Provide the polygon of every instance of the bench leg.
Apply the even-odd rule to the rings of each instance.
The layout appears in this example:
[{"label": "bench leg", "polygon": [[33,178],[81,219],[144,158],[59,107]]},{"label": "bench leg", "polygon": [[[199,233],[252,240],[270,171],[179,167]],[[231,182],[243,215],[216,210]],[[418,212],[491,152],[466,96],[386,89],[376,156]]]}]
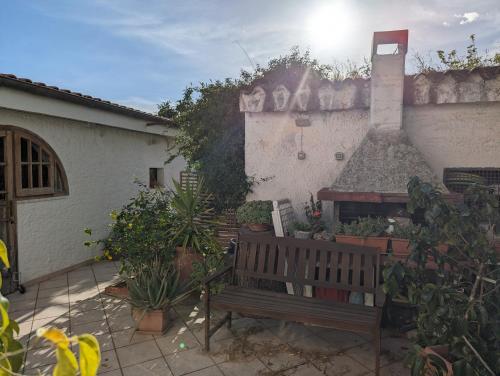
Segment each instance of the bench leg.
[{"label": "bench leg", "polygon": [[205,320],[204,324],[205,334],[205,348],[204,350],[208,352],[210,349],[210,299],[208,289],[205,292],[204,298],[205,304]]},{"label": "bench leg", "polygon": [[381,343],[381,333],[380,328],[379,328],[375,331],[373,341],[374,339],[375,355],[375,376],[379,376],[380,372],[380,363]]},{"label": "bench leg", "polygon": [[230,329],[231,329],[232,325],[232,312],[228,312],[228,317],[227,328]]}]

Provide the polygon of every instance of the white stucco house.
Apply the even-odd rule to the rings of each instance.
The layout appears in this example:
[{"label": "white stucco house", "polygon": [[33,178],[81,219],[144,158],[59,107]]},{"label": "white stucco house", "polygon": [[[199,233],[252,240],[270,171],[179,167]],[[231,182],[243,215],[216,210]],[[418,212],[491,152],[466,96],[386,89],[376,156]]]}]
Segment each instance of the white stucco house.
[{"label": "white stucco house", "polygon": [[150,185],[168,185],[173,177],[177,179],[185,164],[180,158],[165,166],[173,145],[176,131],[167,119],[100,99],[10,75],[0,74],[0,236],[8,245],[13,263],[12,286],[33,282],[59,271],[72,268],[93,259],[94,253],[83,245],[85,240],[84,227],[90,227],[97,231],[96,237],[104,236],[108,228],[110,211],[124,205],[137,191],[136,179]]}]

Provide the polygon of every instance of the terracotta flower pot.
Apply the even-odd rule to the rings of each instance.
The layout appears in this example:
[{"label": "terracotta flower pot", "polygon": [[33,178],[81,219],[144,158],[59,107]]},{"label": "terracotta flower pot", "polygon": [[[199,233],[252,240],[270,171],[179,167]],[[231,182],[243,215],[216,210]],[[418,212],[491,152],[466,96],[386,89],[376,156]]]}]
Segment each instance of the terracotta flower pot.
[{"label": "terracotta flower pot", "polygon": [[294,238],[301,239],[310,239],[312,234],[312,232],[310,231],[301,231],[297,230],[295,231],[294,232]]},{"label": "terracotta flower pot", "polygon": [[264,224],[250,223],[252,224],[247,224],[248,227],[251,231],[258,232],[268,231],[270,229],[270,225],[268,224]]},{"label": "terracotta flower pot", "polygon": [[189,280],[193,271],[193,264],[198,261],[202,262],[203,257],[190,248],[176,247],[176,256],[174,260],[179,274],[179,282],[181,283],[185,282]]},{"label": "terracotta flower pot", "polygon": [[398,256],[408,256],[409,254],[409,240],[407,239],[392,238],[391,241],[393,253],[393,255]]},{"label": "terracotta flower pot", "polygon": [[125,281],[121,281],[119,282],[114,284],[106,287],[104,290],[105,294],[119,298],[127,298],[128,296],[128,289],[127,285]]},{"label": "terracotta flower pot", "polygon": [[166,308],[161,310],[154,310],[145,312],[141,310],[136,308],[132,308],[132,316],[135,321],[137,325],[137,332],[141,334],[164,334],[169,327],[170,320],[169,315],[170,308]]},{"label": "terracotta flower pot", "polygon": [[432,355],[439,357],[443,361],[446,366],[446,371],[445,376],[453,376],[453,370],[451,362],[449,362],[447,358],[448,356],[448,346],[432,346],[430,347],[426,347],[422,350],[422,354],[427,357],[425,365],[425,376],[432,376],[437,374],[436,367],[432,364],[430,360],[427,356]]},{"label": "terracotta flower pot", "polygon": [[336,235],[336,242],[344,244],[348,244],[355,245],[371,247],[377,248],[382,254],[387,252],[389,238],[385,237],[376,237],[368,236],[370,237],[365,237],[346,235]]}]

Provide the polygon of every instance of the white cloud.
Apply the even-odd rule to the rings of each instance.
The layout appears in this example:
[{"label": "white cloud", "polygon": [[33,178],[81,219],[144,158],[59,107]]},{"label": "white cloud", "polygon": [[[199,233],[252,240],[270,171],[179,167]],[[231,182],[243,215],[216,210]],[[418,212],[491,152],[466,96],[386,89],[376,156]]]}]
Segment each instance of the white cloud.
[{"label": "white cloud", "polygon": [[461,25],[471,23],[477,20],[479,17],[480,16],[478,12],[465,12],[464,14],[460,15],[458,14],[454,17],[461,18],[460,23]]},{"label": "white cloud", "polygon": [[442,24],[444,25],[442,26],[449,27],[450,27],[450,23],[446,21],[445,20]]}]

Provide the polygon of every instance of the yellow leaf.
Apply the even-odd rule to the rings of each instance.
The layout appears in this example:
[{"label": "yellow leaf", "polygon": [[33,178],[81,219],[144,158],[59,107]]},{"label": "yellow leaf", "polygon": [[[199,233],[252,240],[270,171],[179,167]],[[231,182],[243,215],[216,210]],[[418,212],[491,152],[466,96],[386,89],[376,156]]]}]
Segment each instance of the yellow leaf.
[{"label": "yellow leaf", "polygon": [[81,376],[96,376],[101,360],[99,344],[95,337],[89,334],[84,334],[79,336],[78,335],[79,351],[79,356],[80,372]]},{"label": "yellow leaf", "polygon": [[4,242],[0,238],[0,259],[4,264],[7,268],[10,268],[10,265],[8,257],[8,251],[6,246]]},{"label": "yellow leaf", "polygon": [[48,328],[42,327],[37,330],[37,336],[42,337],[59,347],[66,348],[68,347],[70,342],[68,338],[63,331],[57,328],[53,327]]},{"label": "yellow leaf", "polygon": [[[0,301],[0,313],[2,320],[2,325],[0,330],[0,334],[3,334],[9,325],[10,321],[7,310],[8,306],[8,301],[7,302],[7,304],[4,304],[4,303]],[[1,300],[6,300],[8,299],[4,298],[2,295]]]},{"label": "yellow leaf", "polygon": [[76,376],[78,369],[78,364],[75,356],[68,347],[58,347],[56,353],[57,363],[54,369],[53,376]]}]

